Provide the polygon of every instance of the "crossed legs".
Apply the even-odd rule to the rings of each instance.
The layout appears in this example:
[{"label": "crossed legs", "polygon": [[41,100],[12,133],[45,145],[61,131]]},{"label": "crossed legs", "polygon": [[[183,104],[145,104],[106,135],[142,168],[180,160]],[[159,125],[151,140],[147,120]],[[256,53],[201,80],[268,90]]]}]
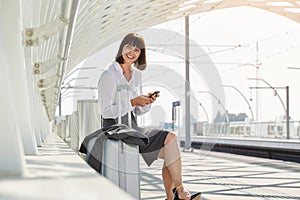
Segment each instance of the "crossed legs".
[{"label": "crossed legs", "polygon": [[174,198],[173,191],[171,190],[175,187],[177,191],[178,195],[180,199],[189,200],[191,197],[188,191],[184,189],[182,179],[181,169],[182,171],[180,153],[177,141],[177,137],[175,133],[169,132],[166,138],[164,143],[164,147],[161,149],[158,155],[159,158],[164,159],[164,164],[162,170],[162,175],[164,183],[164,185],[168,200],[173,200]]}]

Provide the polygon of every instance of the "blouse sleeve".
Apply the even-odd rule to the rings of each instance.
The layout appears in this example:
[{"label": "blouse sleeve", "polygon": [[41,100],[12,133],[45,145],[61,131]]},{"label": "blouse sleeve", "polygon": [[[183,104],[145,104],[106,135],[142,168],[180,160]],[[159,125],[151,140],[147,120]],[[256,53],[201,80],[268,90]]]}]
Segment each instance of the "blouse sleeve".
[{"label": "blouse sleeve", "polygon": [[[147,105],[143,107],[139,106],[136,106],[134,109],[134,113],[137,115],[141,115],[149,111],[151,107],[151,104]],[[138,93],[136,96],[139,96],[143,94],[142,84],[142,80],[141,73],[138,75],[140,75],[138,81],[139,88],[135,91]]]},{"label": "blouse sleeve", "polygon": [[122,98],[121,103],[121,108],[119,108],[119,104],[116,100],[116,89],[117,83],[112,73],[108,71],[104,71],[98,83],[98,94],[99,112],[103,117],[104,118],[116,118],[118,117],[119,109],[121,109],[121,116],[125,115],[128,111],[128,110],[132,110],[132,108],[127,99]]}]

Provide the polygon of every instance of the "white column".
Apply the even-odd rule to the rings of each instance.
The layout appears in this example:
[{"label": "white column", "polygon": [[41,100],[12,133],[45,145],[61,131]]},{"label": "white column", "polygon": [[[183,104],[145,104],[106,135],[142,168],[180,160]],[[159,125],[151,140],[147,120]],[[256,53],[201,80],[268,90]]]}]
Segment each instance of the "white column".
[{"label": "white column", "polygon": [[71,116],[70,134],[71,136],[71,147],[74,151],[78,151],[79,147],[79,138],[78,117],[78,111],[74,111]]},{"label": "white column", "polygon": [[[6,1],[0,1],[0,71],[0,97],[1,101],[0,106],[0,150],[1,154],[0,159],[0,176],[23,175],[25,171],[25,164],[23,146],[21,140],[19,125],[18,120],[19,112],[15,106],[18,102],[12,94],[16,92],[12,86],[17,80],[11,76],[10,71],[14,66],[15,63],[11,60],[14,54],[11,49],[17,50],[16,46],[20,46],[20,44],[16,45],[16,40],[20,41],[15,37],[14,39],[15,33],[13,31],[21,32],[11,28],[18,25],[16,24],[18,13],[18,2],[14,0]],[[22,73],[21,71],[17,73]]]},{"label": "white column", "polygon": [[[48,136],[51,132],[51,130],[49,124],[50,123],[45,111],[46,110],[42,110],[41,113],[41,119],[42,123],[41,124],[42,132],[46,139],[47,136],[48,138]],[[42,106],[41,104],[41,108],[44,109]]]},{"label": "white column", "polygon": [[[39,89],[37,88],[36,79],[34,76],[33,71],[33,52],[37,47],[32,48],[30,47],[25,47],[24,52],[25,57],[27,62],[26,65],[26,74],[28,85],[28,93],[30,97],[32,103],[30,104],[31,118],[35,139],[38,147],[42,145],[42,125],[41,121],[42,115],[45,113],[41,113],[42,106],[40,102],[41,100],[39,92]],[[37,12],[36,12],[39,8],[36,2],[34,4],[33,0],[27,0],[25,1],[20,1],[21,5],[22,19],[21,21],[23,29],[24,28],[38,27],[39,24],[33,22],[34,20],[37,21],[38,17]]]},{"label": "white column", "polygon": [[25,154],[37,154],[37,146],[32,125],[31,117],[30,112],[30,102],[28,92],[28,86],[26,76],[26,69],[23,49],[22,40],[22,32],[21,21],[20,4],[19,0],[12,0],[8,1],[2,1],[1,6],[1,10],[0,17],[2,21],[2,26],[1,30],[6,30],[1,32],[2,39],[3,37],[2,46],[5,48],[8,67],[8,76],[11,81],[11,86],[13,98],[15,103],[13,105],[15,109],[19,124],[19,128],[21,132],[24,150]]}]

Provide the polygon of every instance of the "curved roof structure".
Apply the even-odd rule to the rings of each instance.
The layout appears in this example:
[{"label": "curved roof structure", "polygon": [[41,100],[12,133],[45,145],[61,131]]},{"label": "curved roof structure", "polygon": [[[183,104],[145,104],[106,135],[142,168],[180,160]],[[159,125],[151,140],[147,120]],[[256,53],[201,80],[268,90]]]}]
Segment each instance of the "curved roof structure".
[{"label": "curved roof structure", "polygon": [[75,26],[71,50],[72,54],[70,55],[68,69],[69,70],[83,59],[87,57],[96,51],[104,47],[112,40],[121,34],[133,29],[141,29],[149,27],[174,19],[197,13],[212,11],[212,10],[228,8],[240,6],[250,6],[262,9],[282,15],[298,22],[300,22],[300,1],[288,1],[252,0],[182,0],[172,1],[158,0],[123,1],[83,1],[79,6],[77,20]]},{"label": "curved roof structure", "polygon": [[64,76],[83,60],[106,46],[124,34],[131,30],[143,29],[174,19],[197,13],[206,12],[214,10],[242,6],[251,6],[273,12],[291,19],[300,23],[300,1],[294,0],[201,0],[133,0],[129,1],[117,0],[109,0],[105,1],[101,0],[49,0],[47,1],[33,1],[29,4],[22,4],[23,34],[23,38],[26,55],[27,70],[32,70],[36,78],[35,80],[45,109],[49,119],[54,118],[60,90]]}]

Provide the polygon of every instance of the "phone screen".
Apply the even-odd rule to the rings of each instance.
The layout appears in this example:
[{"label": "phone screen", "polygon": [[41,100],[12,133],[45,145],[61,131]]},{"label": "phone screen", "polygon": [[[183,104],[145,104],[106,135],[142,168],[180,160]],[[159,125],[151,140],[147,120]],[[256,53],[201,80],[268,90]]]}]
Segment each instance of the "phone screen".
[{"label": "phone screen", "polygon": [[160,94],[160,91],[156,91],[154,92],[150,95],[149,96],[150,99],[152,96],[156,96],[159,92]]}]

